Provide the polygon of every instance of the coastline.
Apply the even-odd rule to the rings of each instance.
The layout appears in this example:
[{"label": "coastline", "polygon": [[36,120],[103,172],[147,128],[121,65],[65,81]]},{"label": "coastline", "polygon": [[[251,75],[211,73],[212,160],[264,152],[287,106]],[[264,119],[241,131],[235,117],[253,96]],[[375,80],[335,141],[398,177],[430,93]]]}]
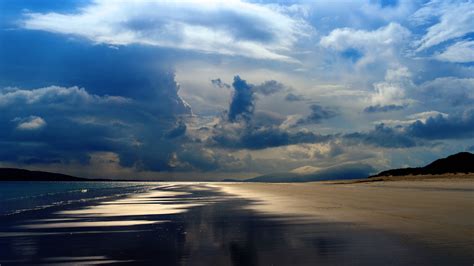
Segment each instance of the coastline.
[{"label": "coastline", "polygon": [[[82,202],[26,212],[6,217],[0,224],[0,263],[68,263],[72,264],[113,263],[137,263],[150,264],[158,261],[167,265],[191,264],[196,265],[315,265],[353,264],[364,265],[431,265],[464,264],[472,262],[472,253],[463,249],[452,250],[467,243],[455,242],[451,239],[444,245],[431,246],[395,231],[379,230],[386,228],[369,227],[353,218],[360,215],[380,223],[383,219],[376,220],[368,214],[378,214],[369,209],[364,210],[361,202],[347,203],[347,199],[366,193],[365,201],[373,199],[382,189],[387,198],[374,203],[374,206],[382,206],[398,190],[405,190],[402,183],[393,188],[380,187],[380,181],[369,184],[339,184],[317,183],[293,184],[233,183],[182,183],[170,182],[155,184],[149,189],[118,197],[90,202]],[[327,194],[335,192],[346,192],[344,197]],[[446,188],[451,193],[459,193],[456,187]],[[397,206],[387,206],[394,209],[392,215],[400,211]],[[431,186],[435,191],[440,184]],[[426,235],[431,238],[440,234]]]}]

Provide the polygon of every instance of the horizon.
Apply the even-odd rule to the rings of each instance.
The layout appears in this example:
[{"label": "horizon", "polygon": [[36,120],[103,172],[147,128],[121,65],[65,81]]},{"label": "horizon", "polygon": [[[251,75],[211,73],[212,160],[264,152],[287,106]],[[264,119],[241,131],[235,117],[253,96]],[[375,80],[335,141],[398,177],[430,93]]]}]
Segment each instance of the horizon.
[{"label": "horizon", "polygon": [[45,0],[1,1],[0,29],[0,167],[20,168],[60,173],[88,178],[151,179],[166,181],[218,181],[226,179],[243,179],[275,173],[312,173],[336,171],[348,175],[370,175],[387,169],[420,166],[459,152],[474,152],[474,37],[473,21],[474,3],[470,1],[363,0],[359,1],[209,1],[114,1],[98,0],[68,1]]}]

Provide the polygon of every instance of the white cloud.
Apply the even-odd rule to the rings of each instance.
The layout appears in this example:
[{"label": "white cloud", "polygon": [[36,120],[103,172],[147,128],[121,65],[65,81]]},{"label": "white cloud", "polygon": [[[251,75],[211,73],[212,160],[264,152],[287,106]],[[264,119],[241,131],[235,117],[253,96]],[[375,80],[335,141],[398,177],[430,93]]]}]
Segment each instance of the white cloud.
[{"label": "white cloud", "polygon": [[417,113],[407,116],[408,119],[421,120],[419,121],[425,122],[428,118],[435,117],[439,116],[440,115],[446,118],[447,116],[448,118],[448,114],[436,111],[425,111],[427,112],[423,112]]},{"label": "white cloud", "polygon": [[238,55],[255,58],[292,61],[286,54],[301,35],[306,35],[308,27],[302,20],[294,18],[282,12],[280,8],[274,8],[270,5],[262,5],[237,1],[176,1],[118,1],[96,0],[92,4],[82,8],[76,13],[65,14],[55,13],[26,13],[21,25],[26,29],[47,31],[56,33],[80,36],[99,44],[119,45],[139,44],[192,50],[207,53],[213,53],[229,55]]},{"label": "white cloud", "polygon": [[392,69],[388,69],[384,81],[373,84],[375,91],[371,96],[371,104],[377,105],[388,105],[393,104],[402,105],[410,103],[412,100],[406,98],[406,90],[414,88],[414,85],[411,79],[411,74],[407,67],[399,67]]},{"label": "white cloud", "polygon": [[51,86],[32,90],[30,90],[15,88],[11,88],[0,89],[0,107],[5,106],[19,104],[51,103],[49,104],[59,103],[64,104],[93,103],[91,102],[100,103],[125,103],[131,101],[129,99],[118,96],[101,96],[90,94],[83,88],[76,87],[76,86],[67,88],[58,86]]},{"label": "white cloud", "polygon": [[339,28],[334,30],[328,35],[323,37],[320,42],[321,46],[342,52],[348,49],[356,49],[362,52],[364,57],[357,63],[361,65],[374,62],[381,59],[393,58],[396,53],[402,48],[406,40],[411,34],[409,30],[397,23],[391,23],[386,26],[373,31],[359,30],[348,28]]},{"label": "white cloud", "polygon": [[419,24],[425,24],[437,19],[438,22],[429,27],[425,35],[416,43],[417,47],[417,51],[422,51],[429,48],[455,38],[462,37],[467,34],[474,31],[474,1],[446,1],[432,1],[428,3],[422,8],[420,9],[412,16],[412,20]]},{"label": "white cloud", "polygon": [[451,62],[464,63],[473,62],[474,60],[474,41],[460,41],[448,47],[446,50],[439,54],[434,57],[437,59],[443,61]]},{"label": "white cloud", "polygon": [[17,127],[17,129],[22,130],[36,130],[44,127],[46,124],[45,120],[43,118],[36,116],[29,116],[31,117],[23,118],[17,118],[13,120],[17,122],[18,122]]},{"label": "white cloud", "polygon": [[339,28],[332,31],[329,35],[322,38],[320,43],[324,47],[331,48],[340,51],[350,48],[357,48],[367,50],[376,45],[390,46],[399,42],[409,34],[409,31],[402,26],[396,23],[391,23],[386,26],[373,31],[359,30],[348,28]]}]

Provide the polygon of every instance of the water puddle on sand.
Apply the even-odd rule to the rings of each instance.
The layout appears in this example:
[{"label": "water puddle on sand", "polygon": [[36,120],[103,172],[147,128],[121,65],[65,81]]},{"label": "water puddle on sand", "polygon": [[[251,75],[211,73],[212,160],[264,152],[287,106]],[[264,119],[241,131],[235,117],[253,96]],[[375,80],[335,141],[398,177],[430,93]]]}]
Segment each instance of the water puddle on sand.
[{"label": "water puddle on sand", "polygon": [[157,263],[161,265],[332,265],[348,264],[353,265],[407,264],[428,265],[462,263],[464,258],[451,258],[400,238],[377,231],[367,231],[350,224],[319,221],[312,218],[259,213],[248,206],[261,204],[256,200],[251,200],[226,194],[215,187],[198,184],[172,184],[165,186],[157,186],[148,191],[113,200],[104,201],[97,204],[58,209],[37,211],[0,223],[0,263],[48,263],[71,264],[121,263]]}]

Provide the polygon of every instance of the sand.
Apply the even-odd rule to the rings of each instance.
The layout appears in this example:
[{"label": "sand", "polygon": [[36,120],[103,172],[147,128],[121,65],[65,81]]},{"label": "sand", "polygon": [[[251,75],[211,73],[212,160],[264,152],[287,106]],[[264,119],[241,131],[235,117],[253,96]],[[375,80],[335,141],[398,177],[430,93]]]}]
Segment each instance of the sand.
[{"label": "sand", "polygon": [[227,183],[216,185],[223,191],[246,198],[257,200],[258,204],[254,204],[249,207],[263,213],[302,216],[308,219],[325,219],[336,222],[347,222],[357,226],[386,230],[404,237],[421,241],[427,244],[471,254],[474,254],[474,176],[464,175],[458,178],[451,176],[415,178],[408,177],[374,182],[352,182],[276,183]]}]

